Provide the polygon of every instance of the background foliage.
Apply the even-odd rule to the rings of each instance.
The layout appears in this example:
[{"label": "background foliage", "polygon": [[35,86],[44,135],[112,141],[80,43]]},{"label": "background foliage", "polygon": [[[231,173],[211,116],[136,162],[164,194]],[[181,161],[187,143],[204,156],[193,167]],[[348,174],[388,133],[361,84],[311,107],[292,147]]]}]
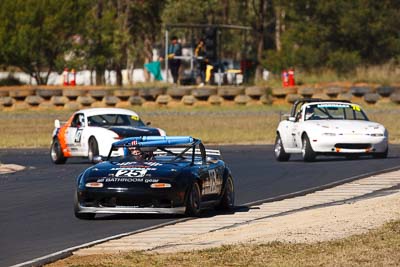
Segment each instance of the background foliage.
[{"label": "background foliage", "polygon": [[[219,0],[206,0],[202,1],[186,0],[6,0],[1,0],[0,5],[0,65],[5,68],[15,67],[29,74],[40,84],[45,84],[51,71],[61,72],[65,66],[96,71],[96,84],[105,83],[101,74],[107,69],[116,71],[118,84],[122,83],[122,69],[131,69],[153,60],[152,47],[163,47],[165,25],[172,23],[213,24],[231,24],[251,27],[252,31],[221,30],[221,57],[233,59],[237,61],[250,60],[255,68],[255,80],[260,79],[263,67],[278,74],[282,69],[292,66],[308,72],[317,72],[328,68],[340,75],[347,75],[360,66],[378,65],[388,63],[398,65],[400,58],[400,31],[398,25],[398,19],[400,12],[400,2],[391,0],[356,0],[352,1],[340,0]],[[205,34],[200,30],[176,29],[171,33],[179,36],[185,44],[191,45]]]}]

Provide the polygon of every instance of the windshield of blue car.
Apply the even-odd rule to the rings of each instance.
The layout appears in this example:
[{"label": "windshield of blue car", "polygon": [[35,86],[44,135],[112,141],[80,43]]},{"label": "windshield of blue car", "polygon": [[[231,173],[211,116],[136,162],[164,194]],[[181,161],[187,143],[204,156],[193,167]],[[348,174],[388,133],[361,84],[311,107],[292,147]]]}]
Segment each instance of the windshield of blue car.
[{"label": "windshield of blue car", "polygon": [[[160,147],[156,147],[148,148],[150,147],[140,148],[140,149],[145,156],[146,160],[152,161],[165,162],[192,162],[193,151],[192,147],[166,147],[162,146]],[[137,158],[129,152],[131,147],[127,146],[129,147],[125,147],[126,151],[125,155],[122,157],[113,157],[113,160],[124,161],[130,161],[135,159],[133,158]],[[202,162],[202,158],[200,154],[196,154],[193,162]],[[116,151],[123,147],[116,147],[114,146],[111,150]],[[150,153],[152,157],[147,157]]]},{"label": "windshield of blue car", "polygon": [[364,112],[362,111],[361,107],[355,104],[348,103],[321,103],[317,104],[309,105],[305,107],[304,118],[305,121],[310,120],[359,120],[368,121],[368,119]]},{"label": "windshield of blue car", "polygon": [[128,126],[141,127],[146,125],[141,121],[139,117],[135,115],[115,114],[104,114],[100,115],[88,116],[88,125],[91,126],[103,127],[114,126]]}]

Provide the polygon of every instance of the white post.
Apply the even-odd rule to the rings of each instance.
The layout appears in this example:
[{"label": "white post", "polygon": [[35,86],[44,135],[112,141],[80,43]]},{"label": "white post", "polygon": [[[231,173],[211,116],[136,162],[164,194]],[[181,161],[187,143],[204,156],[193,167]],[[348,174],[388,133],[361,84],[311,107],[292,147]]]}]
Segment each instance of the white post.
[{"label": "white post", "polygon": [[165,39],[165,54],[164,58],[165,62],[165,72],[166,82],[168,82],[168,31],[166,28]]}]

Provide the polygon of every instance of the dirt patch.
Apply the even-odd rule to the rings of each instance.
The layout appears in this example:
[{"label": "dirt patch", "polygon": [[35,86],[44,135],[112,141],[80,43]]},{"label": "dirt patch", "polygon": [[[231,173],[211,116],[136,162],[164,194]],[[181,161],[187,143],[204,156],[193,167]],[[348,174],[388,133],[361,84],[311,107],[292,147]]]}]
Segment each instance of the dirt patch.
[{"label": "dirt patch", "polygon": [[353,235],[365,233],[372,229],[375,229],[390,221],[400,220],[400,192],[390,195],[361,200],[356,202],[349,202],[345,204],[325,207],[304,211],[277,217],[260,220],[234,228],[219,230],[197,236],[192,236],[182,240],[179,244],[175,244],[171,246],[156,249],[149,252],[165,253],[196,250],[217,247],[224,245],[240,244],[244,243],[251,244],[261,244],[276,241],[291,243],[312,243],[340,239]]},{"label": "dirt patch", "polygon": [[25,168],[25,167],[20,165],[14,164],[0,164],[0,174],[7,174],[12,173],[26,169]]}]

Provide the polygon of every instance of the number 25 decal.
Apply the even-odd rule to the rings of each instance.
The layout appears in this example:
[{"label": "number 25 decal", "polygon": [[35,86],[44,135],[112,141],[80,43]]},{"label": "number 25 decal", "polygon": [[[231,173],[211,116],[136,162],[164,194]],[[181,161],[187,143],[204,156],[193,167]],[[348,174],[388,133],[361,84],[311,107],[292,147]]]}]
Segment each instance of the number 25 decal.
[{"label": "number 25 decal", "polygon": [[118,170],[116,174],[115,173],[115,177],[142,177],[146,174],[147,170],[145,169],[138,168],[136,169]]}]

